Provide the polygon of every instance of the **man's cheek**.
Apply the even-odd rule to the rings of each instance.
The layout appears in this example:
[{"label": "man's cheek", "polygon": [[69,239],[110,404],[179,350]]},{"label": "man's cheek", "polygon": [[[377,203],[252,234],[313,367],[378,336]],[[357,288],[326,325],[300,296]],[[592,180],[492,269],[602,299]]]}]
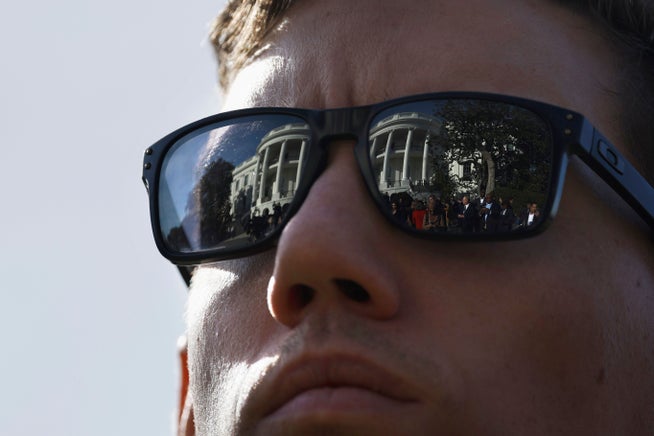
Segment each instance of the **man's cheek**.
[{"label": "man's cheek", "polygon": [[[206,366],[213,366],[213,371],[231,370],[242,362],[251,363],[259,360],[269,348],[275,334],[281,327],[273,319],[268,311],[266,301],[266,288],[269,277],[266,262],[231,262],[220,265],[224,268],[214,266],[199,268],[193,279],[187,307],[187,323],[189,343],[189,350],[196,350],[192,357],[206,362]],[[264,261],[268,256],[261,256]]]}]

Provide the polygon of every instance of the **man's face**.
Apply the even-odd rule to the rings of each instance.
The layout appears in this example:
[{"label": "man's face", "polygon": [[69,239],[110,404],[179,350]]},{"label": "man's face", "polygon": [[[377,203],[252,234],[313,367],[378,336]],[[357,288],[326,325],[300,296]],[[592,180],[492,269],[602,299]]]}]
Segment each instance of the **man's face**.
[{"label": "man's face", "polygon": [[[474,244],[421,241],[397,230],[378,212],[364,185],[349,140],[331,143],[329,164],[315,184],[301,209],[286,227],[274,252],[198,268],[191,287],[188,311],[188,341],[192,400],[199,434],[531,434],[643,434],[654,421],[654,287],[652,246],[644,227],[596,177],[572,162],[557,218],[545,233],[529,240]],[[610,45],[590,22],[547,1],[411,1],[336,0],[328,2],[305,1],[293,6],[258,59],[238,74],[226,98],[226,109],[263,105],[327,108],[366,104],[417,93],[460,90],[502,93],[540,100],[582,112],[620,147],[616,74],[620,64]]]}]

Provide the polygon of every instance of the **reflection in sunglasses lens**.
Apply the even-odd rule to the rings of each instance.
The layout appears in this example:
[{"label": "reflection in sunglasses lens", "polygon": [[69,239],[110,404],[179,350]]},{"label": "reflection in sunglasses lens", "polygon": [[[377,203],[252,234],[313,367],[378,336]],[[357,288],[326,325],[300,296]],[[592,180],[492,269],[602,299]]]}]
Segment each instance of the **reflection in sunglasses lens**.
[{"label": "reflection in sunglasses lens", "polygon": [[481,100],[453,99],[449,100],[429,100],[399,105],[383,111],[374,118],[369,131],[370,158],[380,194],[387,200],[389,210],[396,222],[406,227],[429,232],[472,233],[481,232],[493,233],[514,231],[536,224],[540,214],[531,205],[543,205],[547,197],[551,173],[552,150],[550,129],[540,117],[525,109],[510,104]]},{"label": "reflection in sunglasses lens", "polygon": [[[481,232],[510,232],[537,224],[540,216],[538,207],[546,202],[551,172],[552,150],[550,129],[541,118],[529,111],[513,105],[483,100],[453,99],[449,100],[422,100],[387,108],[374,117],[368,131],[369,159],[379,193],[397,225],[427,232],[474,233]],[[167,153],[162,167],[159,188],[159,221],[165,242],[170,250],[183,253],[245,248],[265,239],[279,227],[295,194],[305,166],[311,134],[308,124],[300,117],[281,114],[260,114],[211,124],[179,139]]]},{"label": "reflection in sunglasses lens", "polygon": [[217,249],[234,249],[246,247],[265,238],[279,225],[294,194],[302,173],[302,164],[310,137],[308,125],[299,117],[271,114],[228,121],[211,125],[177,141],[167,154],[161,172],[159,209],[161,229],[169,249],[181,252],[194,252]]}]

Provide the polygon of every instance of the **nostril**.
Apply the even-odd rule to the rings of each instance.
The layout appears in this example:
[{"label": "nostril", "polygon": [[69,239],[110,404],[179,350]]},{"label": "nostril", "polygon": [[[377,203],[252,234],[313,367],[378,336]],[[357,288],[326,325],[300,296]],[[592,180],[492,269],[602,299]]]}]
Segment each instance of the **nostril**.
[{"label": "nostril", "polygon": [[290,297],[292,306],[298,309],[304,308],[306,306],[313,300],[315,294],[315,290],[309,286],[300,284],[292,287],[290,291]]},{"label": "nostril", "polygon": [[371,298],[369,293],[359,284],[351,280],[343,279],[335,279],[334,281],[337,287],[350,299],[357,302],[368,302]]}]

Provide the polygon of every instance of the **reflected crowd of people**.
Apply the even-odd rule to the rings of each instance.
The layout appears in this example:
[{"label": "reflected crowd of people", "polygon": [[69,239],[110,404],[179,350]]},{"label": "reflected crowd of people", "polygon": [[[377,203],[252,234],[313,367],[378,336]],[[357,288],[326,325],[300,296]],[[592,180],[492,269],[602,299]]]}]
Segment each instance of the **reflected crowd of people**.
[{"label": "reflected crowd of people", "polygon": [[245,218],[241,224],[250,241],[251,242],[263,239],[271,233],[281,222],[288,208],[288,203],[282,205],[279,203],[273,203],[272,207],[272,211],[266,207],[261,212],[257,209],[250,215],[245,217]]},{"label": "reflected crowd of people", "polygon": [[469,233],[488,232],[492,233],[503,232],[509,232],[520,228],[532,226],[538,222],[540,215],[538,203],[530,201],[524,206],[515,208],[513,198],[495,198],[492,194],[482,195],[473,199],[468,195],[453,197],[446,201],[442,201],[440,197],[434,194],[430,194],[426,197],[426,201],[412,197],[407,193],[387,195],[390,212],[398,222],[419,230],[435,232],[452,232]]},{"label": "reflected crowd of people", "polygon": [[[509,232],[524,227],[529,227],[537,223],[540,217],[539,205],[535,202],[529,202],[525,205],[516,209],[513,204],[513,198],[500,198],[496,200],[492,194],[472,198],[468,195],[451,198],[447,201],[442,201],[440,197],[434,194],[427,195],[426,201],[412,197],[407,193],[390,195],[386,197],[391,213],[398,222],[415,229],[433,232],[455,232],[464,233],[493,232]],[[242,218],[240,224],[250,243],[265,238],[280,224],[288,208],[288,204],[273,203],[272,210],[265,208],[260,211],[258,209]]]}]

